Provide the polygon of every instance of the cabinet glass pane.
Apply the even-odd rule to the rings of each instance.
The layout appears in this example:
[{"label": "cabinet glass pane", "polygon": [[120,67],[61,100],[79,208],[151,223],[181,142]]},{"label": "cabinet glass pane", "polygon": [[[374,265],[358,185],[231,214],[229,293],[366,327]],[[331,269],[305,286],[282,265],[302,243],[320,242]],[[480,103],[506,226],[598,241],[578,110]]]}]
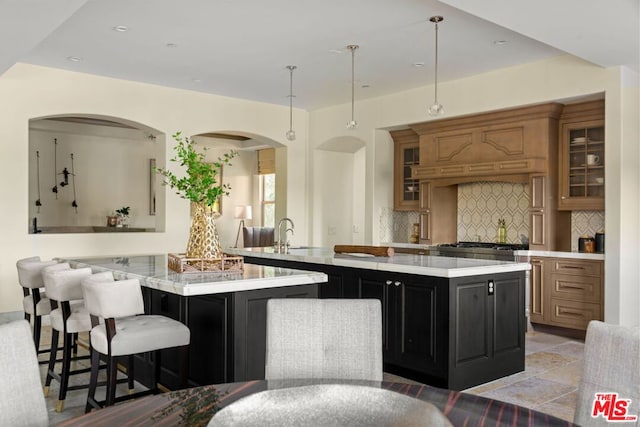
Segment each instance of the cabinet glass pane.
[{"label": "cabinet glass pane", "polygon": [[604,127],[599,126],[595,127],[590,127],[570,129],[569,132],[570,141],[569,146],[569,193],[570,197],[604,197]]}]

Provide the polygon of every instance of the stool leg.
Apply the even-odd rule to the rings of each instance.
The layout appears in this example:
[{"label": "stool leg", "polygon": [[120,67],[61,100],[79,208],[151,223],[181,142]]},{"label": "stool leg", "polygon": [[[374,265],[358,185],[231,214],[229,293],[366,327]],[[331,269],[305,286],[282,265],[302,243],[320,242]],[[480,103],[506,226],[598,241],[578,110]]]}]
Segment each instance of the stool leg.
[{"label": "stool leg", "polygon": [[37,354],[38,354],[40,343],[41,331],[42,317],[38,314],[34,315],[34,328],[33,335],[35,345],[36,353]]},{"label": "stool leg", "polygon": [[153,394],[159,394],[158,384],[159,379],[160,381],[161,363],[161,351],[157,349],[154,353],[154,364],[152,384],[153,388]]},{"label": "stool leg", "polygon": [[87,402],[85,408],[85,413],[88,413],[95,406],[95,394],[97,386],[99,369],[100,359],[100,354],[92,348],[90,349],[91,357],[91,369],[89,386],[87,398]]},{"label": "stool leg", "polygon": [[78,351],[78,343],[77,345],[78,337],[78,333],[74,333],[73,335],[72,344],[73,355],[76,356]]},{"label": "stool leg", "polygon": [[48,396],[49,392],[49,388],[52,380],[55,367],[56,358],[58,341],[59,337],[59,333],[56,329],[52,329],[52,333],[51,348],[45,383],[44,392],[45,396]]},{"label": "stool leg", "polygon": [[189,368],[189,345],[180,347],[181,368],[180,366],[181,374],[181,388],[187,388],[188,384]]},{"label": "stool leg", "polygon": [[128,375],[128,394],[133,394],[134,392],[134,355],[129,355],[128,358],[127,377]]},{"label": "stool leg", "polygon": [[117,381],[117,358],[109,355],[107,363],[107,385],[106,406],[112,406],[115,402],[115,396]]},{"label": "stool leg", "polygon": [[71,360],[72,356],[72,347],[73,333],[64,333],[63,338],[63,352],[62,369],[60,377],[60,386],[58,403],[56,407],[56,412],[62,412],[64,408],[64,402],[66,398],[66,394],[68,386],[70,367]]}]

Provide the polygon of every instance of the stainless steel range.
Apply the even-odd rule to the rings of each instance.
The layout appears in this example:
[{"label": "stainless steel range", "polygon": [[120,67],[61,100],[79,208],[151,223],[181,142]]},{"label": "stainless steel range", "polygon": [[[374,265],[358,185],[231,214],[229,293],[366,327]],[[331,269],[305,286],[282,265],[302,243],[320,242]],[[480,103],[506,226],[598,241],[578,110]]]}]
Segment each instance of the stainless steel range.
[{"label": "stainless steel range", "polygon": [[430,251],[431,255],[468,258],[496,260],[511,261],[516,261],[515,251],[522,250],[528,250],[528,246],[521,244],[503,244],[483,242],[459,242],[453,243],[440,244]]}]

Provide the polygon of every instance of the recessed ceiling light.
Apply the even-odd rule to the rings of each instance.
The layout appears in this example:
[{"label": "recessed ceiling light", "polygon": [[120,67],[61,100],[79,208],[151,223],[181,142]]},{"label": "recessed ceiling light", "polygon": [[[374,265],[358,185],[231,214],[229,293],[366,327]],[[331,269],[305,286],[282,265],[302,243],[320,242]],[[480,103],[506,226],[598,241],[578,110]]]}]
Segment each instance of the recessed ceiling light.
[{"label": "recessed ceiling light", "polygon": [[424,67],[425,63],[423,62],[416,62],[412,64],[414,67]]},{"label": "recessed ceiling light", "polygon": [[191,82],[197,83],[201,83],[202,81],[201,79],[195,78],[191,80],[193,81]]},{"label": "recessed ceiling light", "polygon": [[177,48],[178,45],[174,43],[167,43],[166,46],[168,48]]},{"label": "recessed ceiling light", "polygon": [[82,58],[78,56],[70,56],[66,59],[72,62],[78,62],[82,61]]},{"label": "recessed ceiling light", "polygon": [[509,42],[506,40],[496,40],[492,42],[495,43],[493,44],[500,46],[507,44]]},{"label": "recessed ceiling light", "polygon": [[337,49],[330,49],[329,52],[335,54],[342,54],[343,52],[343,50]]},{"label": "recessed ceiling light", "polygon": [[364,82],[361,86],[361,88],[369,88],[370,86],[369,84],[365,83]]},{"label": "recessed ceiling light", "polygon": [[126,26],[122,25],[118,25],[118,26],[113,27],[113,30],[117,32],[125,32],[129,30],[130,29]]}]

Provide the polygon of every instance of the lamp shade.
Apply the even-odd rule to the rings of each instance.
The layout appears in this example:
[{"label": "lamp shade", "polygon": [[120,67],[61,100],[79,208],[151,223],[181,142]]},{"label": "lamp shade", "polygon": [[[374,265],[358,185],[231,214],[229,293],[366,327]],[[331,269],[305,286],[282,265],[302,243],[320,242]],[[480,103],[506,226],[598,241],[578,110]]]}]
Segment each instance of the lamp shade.
[{"label": "lamp shade", "polygon": [[252,206],[248,205],[244,205],[242,206],[236,206],[235,209],[235,216],[233,216],[237,219],[244,219],[251,220],[252,218]]}]

